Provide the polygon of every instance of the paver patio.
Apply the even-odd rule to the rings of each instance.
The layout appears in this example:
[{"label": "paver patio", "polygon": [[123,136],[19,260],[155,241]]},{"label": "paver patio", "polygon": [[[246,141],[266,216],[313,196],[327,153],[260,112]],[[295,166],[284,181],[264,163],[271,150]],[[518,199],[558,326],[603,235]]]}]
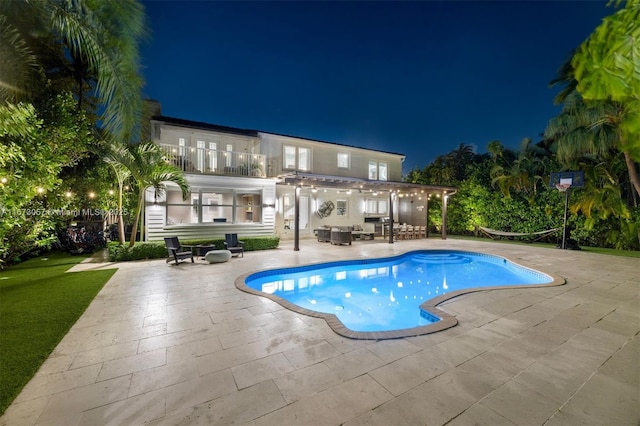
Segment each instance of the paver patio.
[{"label": "paver patio", "polygon": [[[440,425],[639,425],[640,409],[640,260],[523,245],[451,240],[422,239],[389,244],[378,241],[335,246],[302,239],[299,252],[293,252],[291,242],[283,242],[278,250],[251,252],[224,264],[190,263],[172,266],[161,260],[121,263],[116,273],[1,418],[0,425],[205,424],[303,425],[417,424]],[[416,249],[461,249],[502,255],[522,264],[566,278],[567,284],[559,287],[486,291],[460,296],[439,306],[459,320],[458,326],[434,334],[380,342],[349,340],[334,333],[323,320],[296,314],[267,299],[237,291],[233,281],[243,273],[283,266],[356,258],[389,256]],[[83,263],[73,270],[112,267],[104,264]]]}]

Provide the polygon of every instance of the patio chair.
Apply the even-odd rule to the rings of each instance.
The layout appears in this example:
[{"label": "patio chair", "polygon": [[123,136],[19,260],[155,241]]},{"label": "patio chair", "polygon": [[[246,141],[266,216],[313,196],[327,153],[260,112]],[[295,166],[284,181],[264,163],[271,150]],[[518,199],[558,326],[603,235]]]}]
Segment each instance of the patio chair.
[{"label": "patio chair", "polygon": [[166,247],[168,251],[168,257],[166,260],[166,264],[172,260],[177,264],[182,260],[187,259],[191,259],[191,262],[194,263],[193,253],[192,250],[184,250],[180,245],[178,237],[165,237],[164,239]]},{"label": "patio chair", "polygon": [[225,234],[225,240],[224,244],[225,248],[231,252],[233,256],[237,256],[239,253],[243,258],[244,246],[244,242],[239,240],[237,233],[233,233],[229,234]]}]

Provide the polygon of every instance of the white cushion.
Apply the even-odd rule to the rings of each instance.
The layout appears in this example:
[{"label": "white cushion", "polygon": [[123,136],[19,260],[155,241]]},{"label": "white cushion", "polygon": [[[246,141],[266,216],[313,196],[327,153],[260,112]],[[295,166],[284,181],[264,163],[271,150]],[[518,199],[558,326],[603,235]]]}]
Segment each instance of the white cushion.
[{"label": "white cushion", "polygon": [[205,255],[205,260],[209,263],[223,263],[229,261],[231,258],[231,252],[228,250],[214,250],[208,251]]}]

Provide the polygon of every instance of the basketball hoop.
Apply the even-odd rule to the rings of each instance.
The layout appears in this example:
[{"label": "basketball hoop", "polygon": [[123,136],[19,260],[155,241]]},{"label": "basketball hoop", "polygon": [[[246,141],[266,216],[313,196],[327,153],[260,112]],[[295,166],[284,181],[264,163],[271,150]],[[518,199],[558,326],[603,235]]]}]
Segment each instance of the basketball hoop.
[{"label": "basketball hoop", "polygon": [[566,192],[568,188],[572,187],[571,186],[571,184],[564,184],[558,183],[554,186],[561,192]]}]

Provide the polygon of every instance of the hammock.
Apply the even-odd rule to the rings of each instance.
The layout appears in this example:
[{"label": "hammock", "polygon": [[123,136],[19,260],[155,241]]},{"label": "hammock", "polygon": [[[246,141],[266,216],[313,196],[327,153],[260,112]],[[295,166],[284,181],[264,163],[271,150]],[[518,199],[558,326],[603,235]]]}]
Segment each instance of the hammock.
[{"label": "hammock", "polygon": [[541,239],[562,229],[563,228],[555,228],[541,231],[525,233],[526,232],[511,232],[495,230],[489,228],[483,227],[478,227],[478,229],[492,239],[496,239],[493,237],[515,237],[538,236],[531,241],[537,241]]}]

